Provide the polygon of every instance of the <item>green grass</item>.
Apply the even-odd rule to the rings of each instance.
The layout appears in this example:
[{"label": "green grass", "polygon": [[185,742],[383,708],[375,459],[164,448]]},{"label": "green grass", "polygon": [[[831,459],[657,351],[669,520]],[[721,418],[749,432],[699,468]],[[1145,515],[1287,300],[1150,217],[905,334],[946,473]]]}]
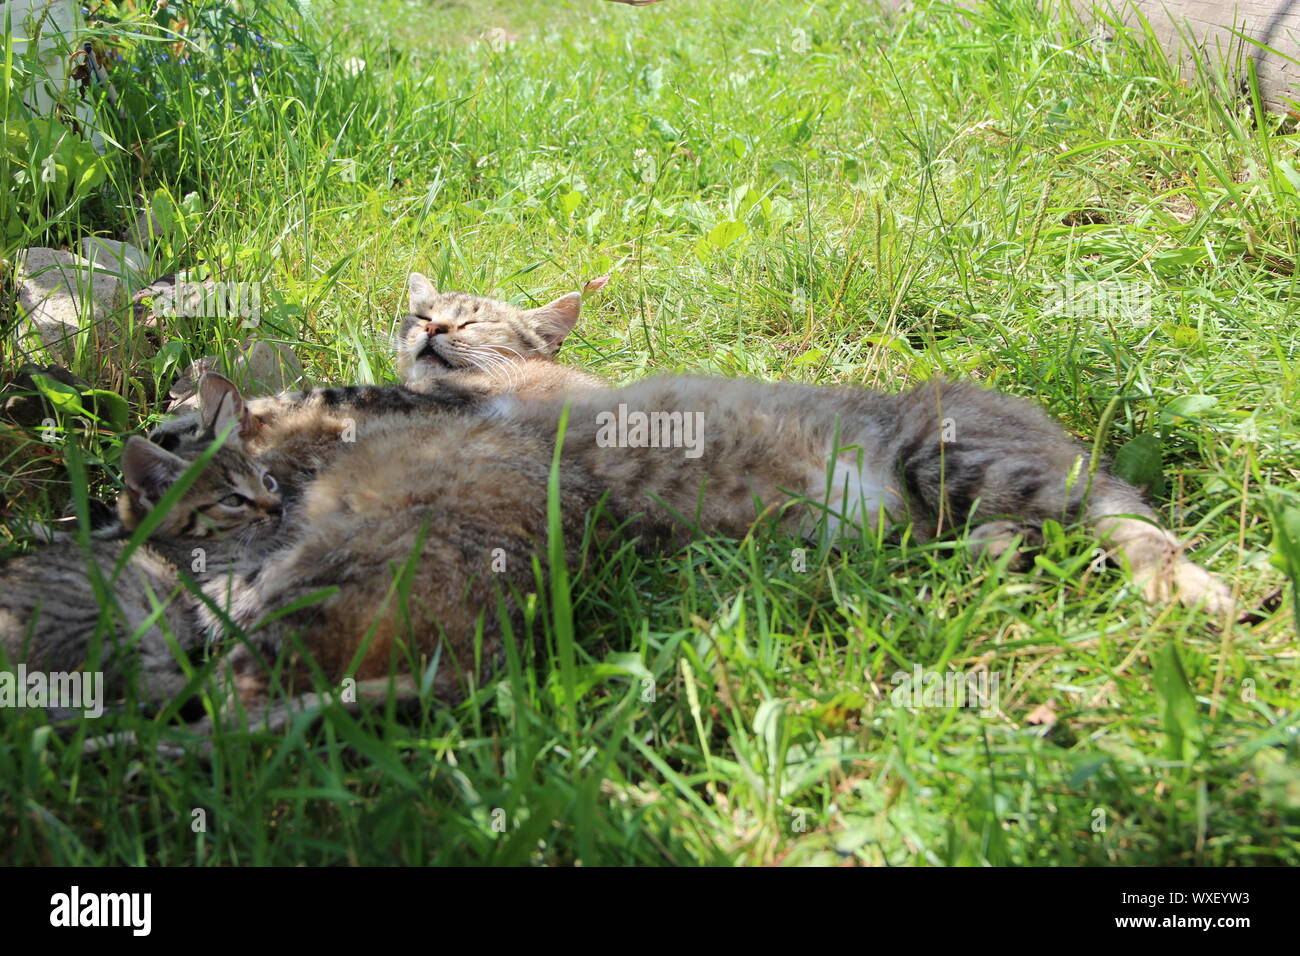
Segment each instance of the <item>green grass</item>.
[{"label": "green grass", "polygon": [[[82,756],[81,737],[133,728],[147,744],[178,733],[140,716],[88,722],[66,743],[30,711],[0,709],[0,855],[13,862],[150,864],[437,863],[1300,864],[1295,609],[1285,556],[1300,563],[1297,137],[1245,101],[1222,105],[1210,77],[1185,85],[1140,36],[1097,45],[1085,28],[1019,0],[1001,0],[964,20],[936,7],[888,20],[861,4],[677,0],[641,9],[593,1],[391,3],[319,5],[297,52],[271,56],[257,87],[217,104],[200,92],[238,75],[157,67],[168,96],[141,125],[155,137],[114,159],[103,192],[57,221],[49,242],[124,223],[143,196],[197,194],[155,254],[155,271],[201,262],[266,286],[267,318],[256,334],[292,343],[315,382],[392,381],[386,338],[413,267],[445,286],[539,303],[612,271],[563,357],[619,382],[670,369],[899,389],[935,373],[967,377],[1041,402],[1075,432],[1164,486],[1153,503],[1249,608],[1281,590],[1257,622],[1218,630],[1200,613],[1142,604],[1121,571],[1093,568],[1093,542],[1074,528],[1055,534],[1030,573],[970,563],[959,542],[872,542],[795,562],[796,543],[762,530],[743,541],[704,541],[661,561],[594,548],[560,593],[540,592],[516,655],[464,705],[404,720],[381,709],[356,719],[336,711],[283,737],[222,732],[209,762],[161,759],[147,745]],[[226,350],[248,333],[211,319],[171,330],[184,345],[155,360],[137,337],[107,356],[79,355],[73,370],[123,392],[141,424],[154,419],[178,357]],[[0,434],[9,517],[49,517],[70,495],[35,430]],[[997,712],[896,703],[891,676],[914,668],[998,674]],[[98,492],[111,494],[118,434],[76,431]],[[1028,720],[1050,702],[1055,725]],[[1075,297],[1053,313],[1062,285]],[[6,338],[6,367],[21,357]]]}]

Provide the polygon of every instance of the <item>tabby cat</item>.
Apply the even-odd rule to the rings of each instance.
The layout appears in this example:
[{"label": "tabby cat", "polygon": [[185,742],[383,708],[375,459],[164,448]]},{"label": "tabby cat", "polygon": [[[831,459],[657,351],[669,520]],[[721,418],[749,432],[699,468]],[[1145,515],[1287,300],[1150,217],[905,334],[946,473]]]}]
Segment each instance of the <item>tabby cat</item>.
[{"label": "tabby cat", "polygon": [[[1028,402],[966,384],[933,381],[898,395],[865,390],[671,376],[607,390],[579,377],[537,388],[507,377],[487,380],[494,366],[473,338],[483,301],[454,294],[438,297],[415,275],[401,367],[409,388],[330,390],[247,403],[241,414],[241,434],[275,473],[293,474],[301,497],[294,509],[292,541],[252,573],[235,579],[222,605],[237,624],[253,630],[254,646],[237,648],[231,659],[246,697],[264,691],[259,653],[273,658],[294,638],[329,679],[382,677],[399,653],[398,669],[417,672],[441,654],[434,687],[454,698],[465,674],[499,659],[503,647],[497,602],[519,619],[511,596],[537,588],[532,559],[545,552],[547,482],[559,416],[569,406],[568,430],[559,460],[565,543],[572,558],[588,511],[606,494],[612,517],[650,544],[674,544],[692,533],[742,536],[767,512],[793,533],[826,540],[907,521],[921,539],[967,527],[976,546],[1003,547],[1013,536],[1031,537],[1044,520],[1085,520],[1132,572],[1150,600],[1201,604],[1216,614],[1230,608],[1230,592],[1206,571],[1189,561],[1133,488],[1103,470],[1090,470],[1088,454],[1041,410]],[[542,332],[501,321],[536,357],[549,357],[572,323],[556,303],[544,308]],[[215,633],[221,619],[201,611]],[[307,662],[299,656],[297,676],[306,677]]]},{"label": "tabby cat", "polygon": [[[612,511],[645,535],[679,540],[686,531],[742,535],[764,509],[779,513],[788,530],[804,535],[835,536],[873,529],[880,522],[909,523],[919,539],[970,526],[976,547],[1003,548],[1013,536],[1033,539],[1044,520],[1085,520],[1114,556],[1126,561],[1148,600],[1162,603],[1174,598],[1220,615],[1231,607],[1230,591],[1204,569],[1184,558],[1177,540],[1160,526],[1136,489],[1101,469],[1090,474],[1090,452],[1072,441],[1044,411],[1029,402],[969,384],[933,380],[899,395],[864,390],[666,375],[621,388],[573,392],[564,451],[609,491]],[[495,413],[519,422],[553,427],[565,399],[520,401],[497,399]],[[640,433],[625,426],[635,412],[645,415]]]},{"label": "tabby cat", "polygon": [[437,382],[448,382],[484,394],[512,394],[526,398],[603,385],[595,376],[553,361],[561,345],[578,321],[581,305],[581,293],[571,293],[533,310],[522,310],[498,300],[454,292],[438,293],[424,275],[411,273],[408,284],[410,312],[402,322],[397,337],[397,366],[404,385],[415,391],[427,391]]},{"label": "tabby cat", "polygon": [[[138,436],[126,440],[121,459],[124,488],[118,500],[117,540],[92,539],[88,553],[80,544],[65,540],[12,559],[0,567],[0,648],[11,663],[49,671],[73,671],[91,661],[96,634],[102,635],[102,661],[109,692],[120,692],[127,672],[136,667],[142,696],[158,699],[170,697],[185,684],[167,640],[169,634],[185,652],[203,644],[191,594],[181,585],[181,569],[200,581],[217,581],[274,544],[281,513],[280,491],[266,467],[244,454],[236,435],[227,439],[151,533],[148,543],[130,553],[116,578],[113,571],[123,560],[128,538],[197,457],[233,421],[225,390],[204,389],[200,432],[176,454]],[[113,597],[105,610],[96,592],[95,576]]]}]

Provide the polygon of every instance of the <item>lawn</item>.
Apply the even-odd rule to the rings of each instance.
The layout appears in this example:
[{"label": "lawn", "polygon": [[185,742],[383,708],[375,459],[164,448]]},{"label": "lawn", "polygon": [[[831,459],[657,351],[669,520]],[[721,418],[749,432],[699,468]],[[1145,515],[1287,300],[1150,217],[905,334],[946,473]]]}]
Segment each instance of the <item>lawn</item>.
[{"label": "lawn", "polygon": [[[153,743],[184,738],[184,730],[144,713],[85,720],[69,738],[51,731],[40,711],[0,709],[0,858],[19,863],[210,864],[1282,864],[1300,864],[1300,787],[1295,582],[1300,573],[1299,138],[1245,95],[1224,99],[1210,75],[1185,83],[1142,36],[1101,43],[1089,29],[1025,0],[1000,0],[962,19],[941,8],[885,17],[869,4],[671,0],[641,8],[587,0],[262,4],[247,35],[221,3],[230,48],[180,50],[129,24],[102,28],[126,40],[112,71],[130,118],[112,118],[102,186],[27,214],[2,251],[120,232],[144,203],[163,213],[152,273],[201,266],[263,286],[259,338],[291,344],[313,382],[393,382],[389,339],[412,268],[441,286],[539,304],[609,273],[560,358],[618,382],[674,370],[898,390],[939,373],[1035,399],[1144,485],[1165,520],[1256,614],[1240,623],[1143,603],[1121,570],[1101,565],[1082,529],[1052,527],[1031,571],[972,561],[960,539],[875,541],[823,554],[762,529],[742,541],[702,540],[666,559],[596,548],[568,574],[568,601],[542,590],[510,664],[460,706],[327,714],[281,735],[220,731],[209,758],[157,756]],[[79,447],[94,495],[113,495],[120,430],[74,426],[70,415],[54,437],[10,426],[0,435],[7,552],[32,546],[16,519],[58,516],[73,498],[58,462]],[[133,429],[158,421],[166,388],[188,359],[229,352],[247,334],[239,319],[176,319],[159,344],[140,333],[105,355],[85,349],[69,363],[81,377],[126,397]],[[998,690],[992,707],[953,707],[898,693],[916,671],[983,676]],[[83,755],[83,739],[129,729],[139,740]],[[1,382],[25,357],[9,334],[0,343]]]}]

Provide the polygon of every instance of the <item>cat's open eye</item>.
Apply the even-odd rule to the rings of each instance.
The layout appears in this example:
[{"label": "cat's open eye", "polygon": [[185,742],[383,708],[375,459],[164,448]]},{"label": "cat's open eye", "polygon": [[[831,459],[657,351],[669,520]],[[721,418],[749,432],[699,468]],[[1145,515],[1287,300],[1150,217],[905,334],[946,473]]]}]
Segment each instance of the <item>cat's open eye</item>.
[{"label": "cat's open eye", "polygon": [[277,490],[278,484],[275,478],[269,473],[263,475],[263,482],[264,486],[268,492],[274,492]]},{"label": "cat's open eye", "polygon": [[221,504],[230,507],[243,507],[251,504],[250,499],[243,495],[238,493],[234,493],[222,499]]}]

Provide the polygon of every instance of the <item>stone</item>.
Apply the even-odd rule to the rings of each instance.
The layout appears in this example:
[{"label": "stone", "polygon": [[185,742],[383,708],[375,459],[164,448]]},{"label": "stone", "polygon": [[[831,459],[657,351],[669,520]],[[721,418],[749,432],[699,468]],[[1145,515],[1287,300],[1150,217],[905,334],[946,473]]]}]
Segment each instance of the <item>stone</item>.
[{"label": "stone", "polygon": [[285,390],[300,382],[303,376],[303,369],[293,350],[288,345],[262,340],[246,340],[242,363],[243,367],[235,369],[230,377],[241,389],[250,394],[274,394]]},{"label": "stone", "polygon": [[79,247],[83,258],[94,263],[104,271],[123,280],[129,291],[135,291],[147,285],[148,258],[144,252],[132,244],[100,237],[86,237],[80,240]]},{"label": "stone", "polygon": [[215,282],[210,279],[200,281],[189,279],[184,272],[166,275],[138,290],[131,297],[134,321],[137,327],[152,328],[175,327],[177,320],[203,315],[205,297],[210,296],[215,289]]},{"label": "stone", "polygon": [[19,305],[23,318],[19,325],[20,333],[35,331],[47,349],[66,359],[73,357],[77,337],[87,335],[91,349],[102,351],[116,338],[119,320],[127,304],[126,287],[121,279],[96,268],[94,264],[70,252],[39,247],[22,250],[17,254],[15,273]]}]

